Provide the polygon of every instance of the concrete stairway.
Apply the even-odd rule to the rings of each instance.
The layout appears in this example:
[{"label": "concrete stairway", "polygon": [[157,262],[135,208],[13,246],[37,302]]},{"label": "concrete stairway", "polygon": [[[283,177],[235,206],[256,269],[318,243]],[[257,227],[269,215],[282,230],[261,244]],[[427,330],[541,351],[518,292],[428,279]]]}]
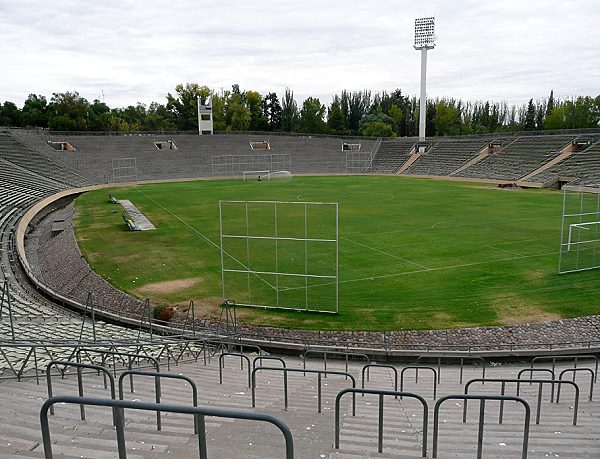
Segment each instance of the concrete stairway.
[{"label": "concrete stairway", "polygon": [[[239,359],[227,357],[223,374],[223,384],[219,384],[218,358],[205,365],[201,362],[181,364],[170,371],[191,377],[198,385],[199,405],[273,414],[286,423],[292,431],[297,458],[420,457],[423,437],[421,404],[412,399],[385,397],[383,453],[377,453],[378,399],[375,395],[356,396],[356,416],[352,416],[352,397],[349,393],[342,398],[340,418],[340,450],[334,450],[334,406],[337,393],[352,384],[342,376],[330,375],[322,380],[322,412],[317,414],[317,374],[289,373],[289,409],[284,411],[283,373],[273,371],[258,372],[256,379],[256,409],[251,409],[251,391],[247,383],[247,368],[241,370]],[[579,375],[577,381],[581,390],[578,421],[573,427],[573,390],[563,389],[560,404],[551,403],[549,386],[544,391],[540,425],[535,424],[537,385],[521,384],[521,394],[532,406],[532,418],[528,457],[600,458],[600,402],[587,400],[589,379]],[[0,457],[43,457],[39,420],[39,408],[47,397],[45,384],[38,385],[32,379],[24,381],[6,380],[0,382]],[[56,415],[49,417],[54,454],[69,457],[117,457],[115,436],[110,409],[86,406],[86,420],[81,422],[77,405],[56,405]],[[125,434],[128,457],[198,457],[197,438],[193,433],[192,416],[162,413],[162,431],[156,430],[156,415],[150,412],[126,410]],[[259,458],[284,457],[284,441],[276,427],[259,422],[206,417],[208,452],[210,458]],[[462,423],[462,400],[444,402],[441,409],[438,454],[440,458],[475,458],[479,402],[470,400],[467,423]],[[503,423],[498,423],[499,402],[486,402],[483,457],[521,457],[523,410],[517,403],[506,402]],[[432,374],[421,370],[417,385],[412,369],[405,372],[404,391],[420,393],[429,403],[428,457],[432,457],[433,409]],[[191,405],[191,390],[185,382],[164,379],[162,383],[162,402]],[[136,376],[134,380],[135,393],[129,393],[128,378],[125,379],[125,399],[154,402],[154,378]],[[464,387],[459,381],[458,367],[444,365],[437,396],[463,393]],[[394,386],[392,370],[372,367],[366,387],[392,390]],[[53,377],[54,395],[77,395],[75,372],[72,368],[65,378]],[[109,392],[103,388],[102,378],[89,373],[83,377],[85,396],[108,397]],[[513,377],[528,364],[489,367],[485,377]],[[484,386],[473,384],[470,394],[499,394],[499,384],[488,383]],[[464,382],[482,375],[480,367],[465,368]],[[362,364],[353,363],[350,369],[360,388]],[[295,357],[285,357],[288,368],[302,368],[302,361]],[[344,362],[328,361],[328,370],[344,371]],[[306,363],[309,368],[322,368],[322,363],[314,359]],[[514,385],[507,385],[507,394],[515,395]],[[265,366],[276,366],[271,362],[265,361]]]}]

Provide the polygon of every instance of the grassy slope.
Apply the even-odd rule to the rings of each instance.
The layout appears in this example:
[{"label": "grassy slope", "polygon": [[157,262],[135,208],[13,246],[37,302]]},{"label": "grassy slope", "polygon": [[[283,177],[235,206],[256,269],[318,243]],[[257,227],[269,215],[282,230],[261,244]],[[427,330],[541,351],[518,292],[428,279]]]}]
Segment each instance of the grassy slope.
[{"label": "grassy slope", "polygon": [[[77,235],[82,251],[93,268],[120,289],[134,293],[140,286],[178,279],[201,278],[191,287],[150,295],[154,301],[183,302],[192,298],[201,304],[214,304],[221,294],[220,251],[198,233],[219,245],[218,199],[336,201],[340,203],[340,314],[335,316],[277,311],[243,310],[244,320],[255,323],[304,328],[373,330],[416,329],[495,324],[600,313],[600,281],[595,271],[560,276],[556,273],[560,231],[561,193],[545,191],[503,191],[479,184],[392,177],[296,177],[291,181],[250,182],[232,181],[196,182],[145,185],[138,188],[110,190],[119,198],[131,200],[157,227],[156,231],[130,233],[120,218],[121,209],[107,203],[107,190],[84,194],[77,200]],[[200,310],[216,312],[214,308],[200,306]],[[191,226],[175,218],[174,213]]]}]

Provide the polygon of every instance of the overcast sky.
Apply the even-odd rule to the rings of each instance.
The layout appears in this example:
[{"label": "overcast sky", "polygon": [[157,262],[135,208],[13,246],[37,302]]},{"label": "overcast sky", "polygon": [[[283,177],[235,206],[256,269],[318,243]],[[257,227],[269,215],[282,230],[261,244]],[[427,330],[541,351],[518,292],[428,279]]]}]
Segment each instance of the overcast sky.
[{"label": "overcast sky", "polygon": [[51,97],[52,93],[76,90],[90,101],[103,98],[112,107],[156,101],[162,103],[177,83],[196,82],[214,89],[229,88],[236,82],[242,90],[275,91],[281,97],[286,86],[292,89],[299,103],[307,96],[319,97],[324,104],[343,89],[380,91],[401,88],[406,95],[418,95],[420,74],[420,54],[412,48],[415,17],[436,16],[437,47],[428,53],[428,97],[446,96],[470,100],[525,102],[530,98],[546,98],[552,88],[558,97],[600,94],[600,0],[440,0],[436,1],[380,0],[375,1],[321,0],[299,1],[187,0],[0,0],[0,101],[10,100],[20,106],[30,92]]}]

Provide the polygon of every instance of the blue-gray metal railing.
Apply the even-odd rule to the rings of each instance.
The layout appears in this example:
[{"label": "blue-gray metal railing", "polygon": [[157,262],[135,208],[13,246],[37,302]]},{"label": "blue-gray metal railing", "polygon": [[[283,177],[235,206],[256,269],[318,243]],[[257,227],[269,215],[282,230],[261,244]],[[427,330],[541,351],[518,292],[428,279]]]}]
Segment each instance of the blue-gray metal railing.
[{"label": "blue-gray metal railing", "polygon": [[465,406],[468,400],[480,400],[480,406],[478,428],[477,459],[482,459],[483,439],[483,433],[485,421],[485,402],[489,400],[503,401],[514,401],[522,404],[525,410],[524,426],[523,433],[522,459],[527,459],[531,410],[527,401],[519,397],[514,396],[496,395],[448,395],[440,398],[436,403],[434,407],[433,436],[432,457],[437,459],[439,426],[439,413],[441,405],[448,400],[464,400]]},{"label": "blue-gray metal railing", "polygon": [[309,354],[321,355],[323,356],[324,370],[327,370],[327,356],[333,356],[344,357],[345,363],[345,371],[348,372],[349,360],[351,358],[356,358],[366,360],[367,364],[371,363],[369,356],[363,353],[359,353],[339,351],[331,350],[311,349],[307,349],[302,355],[303,363],[303,367],[306,368],[306,360]]},{"label": "blue-gray metal railing", "polygon": [[[446,361],[444,362],[460,360],[460,384],[463,384],[464,361],[466,360],[474,362],[481,362],[482,368],[482,378],[485,378],[486,370],[486,362],[484,358],[479,356],[467,355],[444,355],[431,354],[425,355],[418,356],[416,362],[418,366],[423,361],[428,359],[437,360],[437,367],[438,385],[441,381],[441,361]],[[418,383],[418,369],[416,378]]]},{"label": "blue-gray metal railing", "polygon": [[[373,394],[379,396],[378,427],[378,452],[382,454],[383,446],[383,401],[385,395],[392,395],[396,398],[401,397],[405,397],[414,398],[420,401],[423,406],[423,414],[422,433],[423,437],[422,453],[422,457],[426,457],[427,453],[428,421],[428,404],[422,396],[409,392],[369,389],[346,388],[339,392],[336,397],[335,406],[335,449],[339,449],[340,425],[340,403],[342,396],[348,393],[352,393],[354,398],[356,393],[364,394]],[[352,416],[355,416],[354,411]]]},{"label": "blue-gray metal railing", "polygon": [[[48,398],[53,397],[52,380],[51,367],[56,367],[64,377],[64,370],[68,367],[75,367],[77,372],[78,391],[79,397],[84,397],[84,390],[81,369],[88,369],[98,371],[108,376],[110,383],[111,398],[115,400],[115,382],[114,378],[108,369],[102,366],[57,360],[52,360],[46,366],[46,377]],[[82,421],[85,420],[85,409],[82,403],[80,405],[80,416]],[[52,406],[51,411],[51,415],[54,415],[54,410]],[[64,367],[61,370],[60,366]]]},{"label": "blue-gray metal railing", "polygon": [[[126,376],[130,376],[130,384],[132,384],[133,379],[133,375],[154,377],[155,381],[161,378],[182,380],[188,382],[192,389],[192,403],[194,407],[198,407],[198,393],[196,384],[192,379],[184,375],[178,374],[174,374],[142,371],[138,370],[125,370],[119,377],[118,381],[119,399],[123,400],[124,395],[123,384],[123,380]],[[161,394],[160,390],[157,391],[155,385],[155,404],[161,404]],[[157,430],[161,431],[161,417],[158,416],[160,412],[157,413]],[[195,421],[194,428],[194,433],[197,433],[197,425]],[[160,386],[158,386],[159,390]]]},{"label": "blue-gray metal railing", "polygon": [[[245,359],[247,362],[248,383],[248,387],[252,386],[251,385],[251,363],[249,357],[244,354],[238,353],[228,352],[224,352],[219,355],[219,384],[222,384],[223,378],[223,374],[222,370],[224,367],[224,360],[225,356],[239,356],[241,360]],[[243,363],[241,368],[243,371]]]},{"label": "blue-gray metal railing", "polygon": [[432,371],[433,375],[433,399],[435,400],[437,397],[437,390],[438,376],[436,370],[432,367],[421,365],[413,365],[404,367],[401,371],[400,379],[401,383],[400,386],[400,390],[403,391],[404,389],[404,372],[410,369],[415,369],[415,380],[417,383],[418,371],[423,369]]},{"label": "blue-gray metal railing", "polygon": [[[377,368],[384,368],[391,369],[394,374],[394,391],[398,391],[398,371],[394,366],[390,365],[382,364],[370,363],[362,367],[361,374],[361,388],[365,390],[365,370],[367,373],[367,379],[368,381],[369,372],[370,368],[376,367]],[[362,396],[364,396],[364,392],[363,394]]]},{"label": "blue-gray metal railing", "polygon": [[574,354],[572,355],[556,355],[542,356],[534,357],[531,362],[531,368],[533,368],[535,363],[539,362],[548,361],[552,361],[552,370],[555,371],[556,363],[557,361],[566,360],[574,360],[573,368],[577,368],[578,361],[583,360],[595,360],[594,378],[594,382],[597,382],[598,369],[599,365],[599,360],[597,356],[592,354],[582,354],[578,355]]},{"label": "blue-gray metal railing", "polygon": [[[581,372],[590,372],[590,384],[588,400],[591,401],[593,400],[594,373],[592,369],[588,368],[569,368],[561,371],[559,375],[559,380],[563,380],[563,375],[566,373],[571,373],[575,374]],[[557,396],[557,403],[559,403],[560,395],[560,384],[559,386]]]},{"label": "blue-gray metal railing", "polygon": [[[573,425],[576,425],[578,413],[579,397],[579,388],[577,384],[571,381],[551,379],[535,379],[531,380],[515,379],[492,378],[488,379],[480,378],[469,380],[465,385],[465,395],[467,395],[470,385],[477,382],[486,383],[501,383],[501,395],[504,395],[504,391],[507,383],[513,383],[520,384],[524,382],[530,382],[534,384],[539,384],[536,412],[536,425],[540,422],[543,385],[546,384],[557,384],[560,392],[560,385],[565,384],[574,387],[575,393],[575,398],[573,410]],[[466,399],[465,401],[463,412],[463,423],[466,419],[467,405]],[[503,404],[501,404],[500,424],[502,419],[502,408]]]},{"label": "blue-gray metal railing", "polygon": [[48,416],[48,410],[57,403],[76,404],[111,407],[116,421],[116,431],[118,455],[120,459],[126,459],[126,451],[124,427],[125,422],[124,415],[124,409],[167,412],[194,415],[198,426],[198,437],[199,455],[200,459],[208,459],[206,439],[205,422],[205,416],[259,421],[271,423],[280,430],[285,440],[285,459],[294,459],[294,447],[292,433],[286,424],[277,418],[267,414],[203,407],[193,407],[181,405],[163,404],[94,398],[67,396],[58,396],[46,400],[40,409],[40,420],[45,459],[52,459],[53,455]]},{"label": "blue-gray metal railing", "polygon": [[283,359],[283,358],[275,356],[271,356],[259,355],[254,358],[252,362],[252,369],[254,370],[256,367],[256,362],[258,361],[261,366],[264,360],[278,361],[282,363],[282,367],[285,368],[287,367],[286,363]]},{"label": "blue-gray metal railing", "polygon": [[[318,413],[321,413],[322,375],[326,374],[333,375],[342,375],[346,377],[346,379],[350,378],[352,382],[352,388],[356,388],[356,381],[353,375],[347,372],[328,370],[304,369],[257,366],[252,372],[252,407],[255,408],[256,394],[256,373],[259,371],[279,371],[283,372],[284,380],[284,409],[288,410],[288,372],[297,372],[318,374],[317,396],[318,402]],[[355,397],[353,394],[353,416],[355,412]]]},{"label": "blue-gray metal railing", "polygon": [[[551,379],[556,379],[556,376],[553,370],[540,368],[539,369],[533,368],[527,368],[519,371],[516,379],[521,379],[521,375],[524,373],[530,373],[529,381],[529,385],[533,384],[532,383],[533,377],[533,373],[548,373],[551,375]],[[551,403],[554,403],[554,398],[555,388],[554,384],[551,384]],[[520,397],[520,383],[517,383],[516,395]]]}]

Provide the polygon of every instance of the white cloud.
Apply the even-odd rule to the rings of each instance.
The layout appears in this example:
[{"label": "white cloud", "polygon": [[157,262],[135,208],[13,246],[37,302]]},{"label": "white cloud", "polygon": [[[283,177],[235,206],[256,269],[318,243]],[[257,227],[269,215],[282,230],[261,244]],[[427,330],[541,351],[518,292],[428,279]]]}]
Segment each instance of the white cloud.
[{"label": "white cloud", "polygon": [[469,100],[488,99],[518,102],[544,97],[554,88],[556,96],[598,95],[600,34],[595,31],[600,18],[600,4],[595,0],[562,1],[520,0],[485,2],[472,0],[440,1],[420,1],[367,0],[354,5],[346,1],[221,1],[109,0],[98,2],[67,0],[25,0],[19,2],[0,0],[0,35],[2,66],[0,73],[0,100],[11,100],[20,105],[30,91],[50,97],[53,92],[77,90],[90,101],[104,93],[109,106],[163,101],[178,83],[197,82],[218,89],[236,83],[245,89],[283,93],[285,86],[292,88],[298,100],[312,95],[326,102],[342,89],[401,90],[406,94],[417,95],[419,84],[419,53],[412,48],[414,18],[435,13],[438,45],[429,55],[428,92],[431,97],[445,96]]}]

